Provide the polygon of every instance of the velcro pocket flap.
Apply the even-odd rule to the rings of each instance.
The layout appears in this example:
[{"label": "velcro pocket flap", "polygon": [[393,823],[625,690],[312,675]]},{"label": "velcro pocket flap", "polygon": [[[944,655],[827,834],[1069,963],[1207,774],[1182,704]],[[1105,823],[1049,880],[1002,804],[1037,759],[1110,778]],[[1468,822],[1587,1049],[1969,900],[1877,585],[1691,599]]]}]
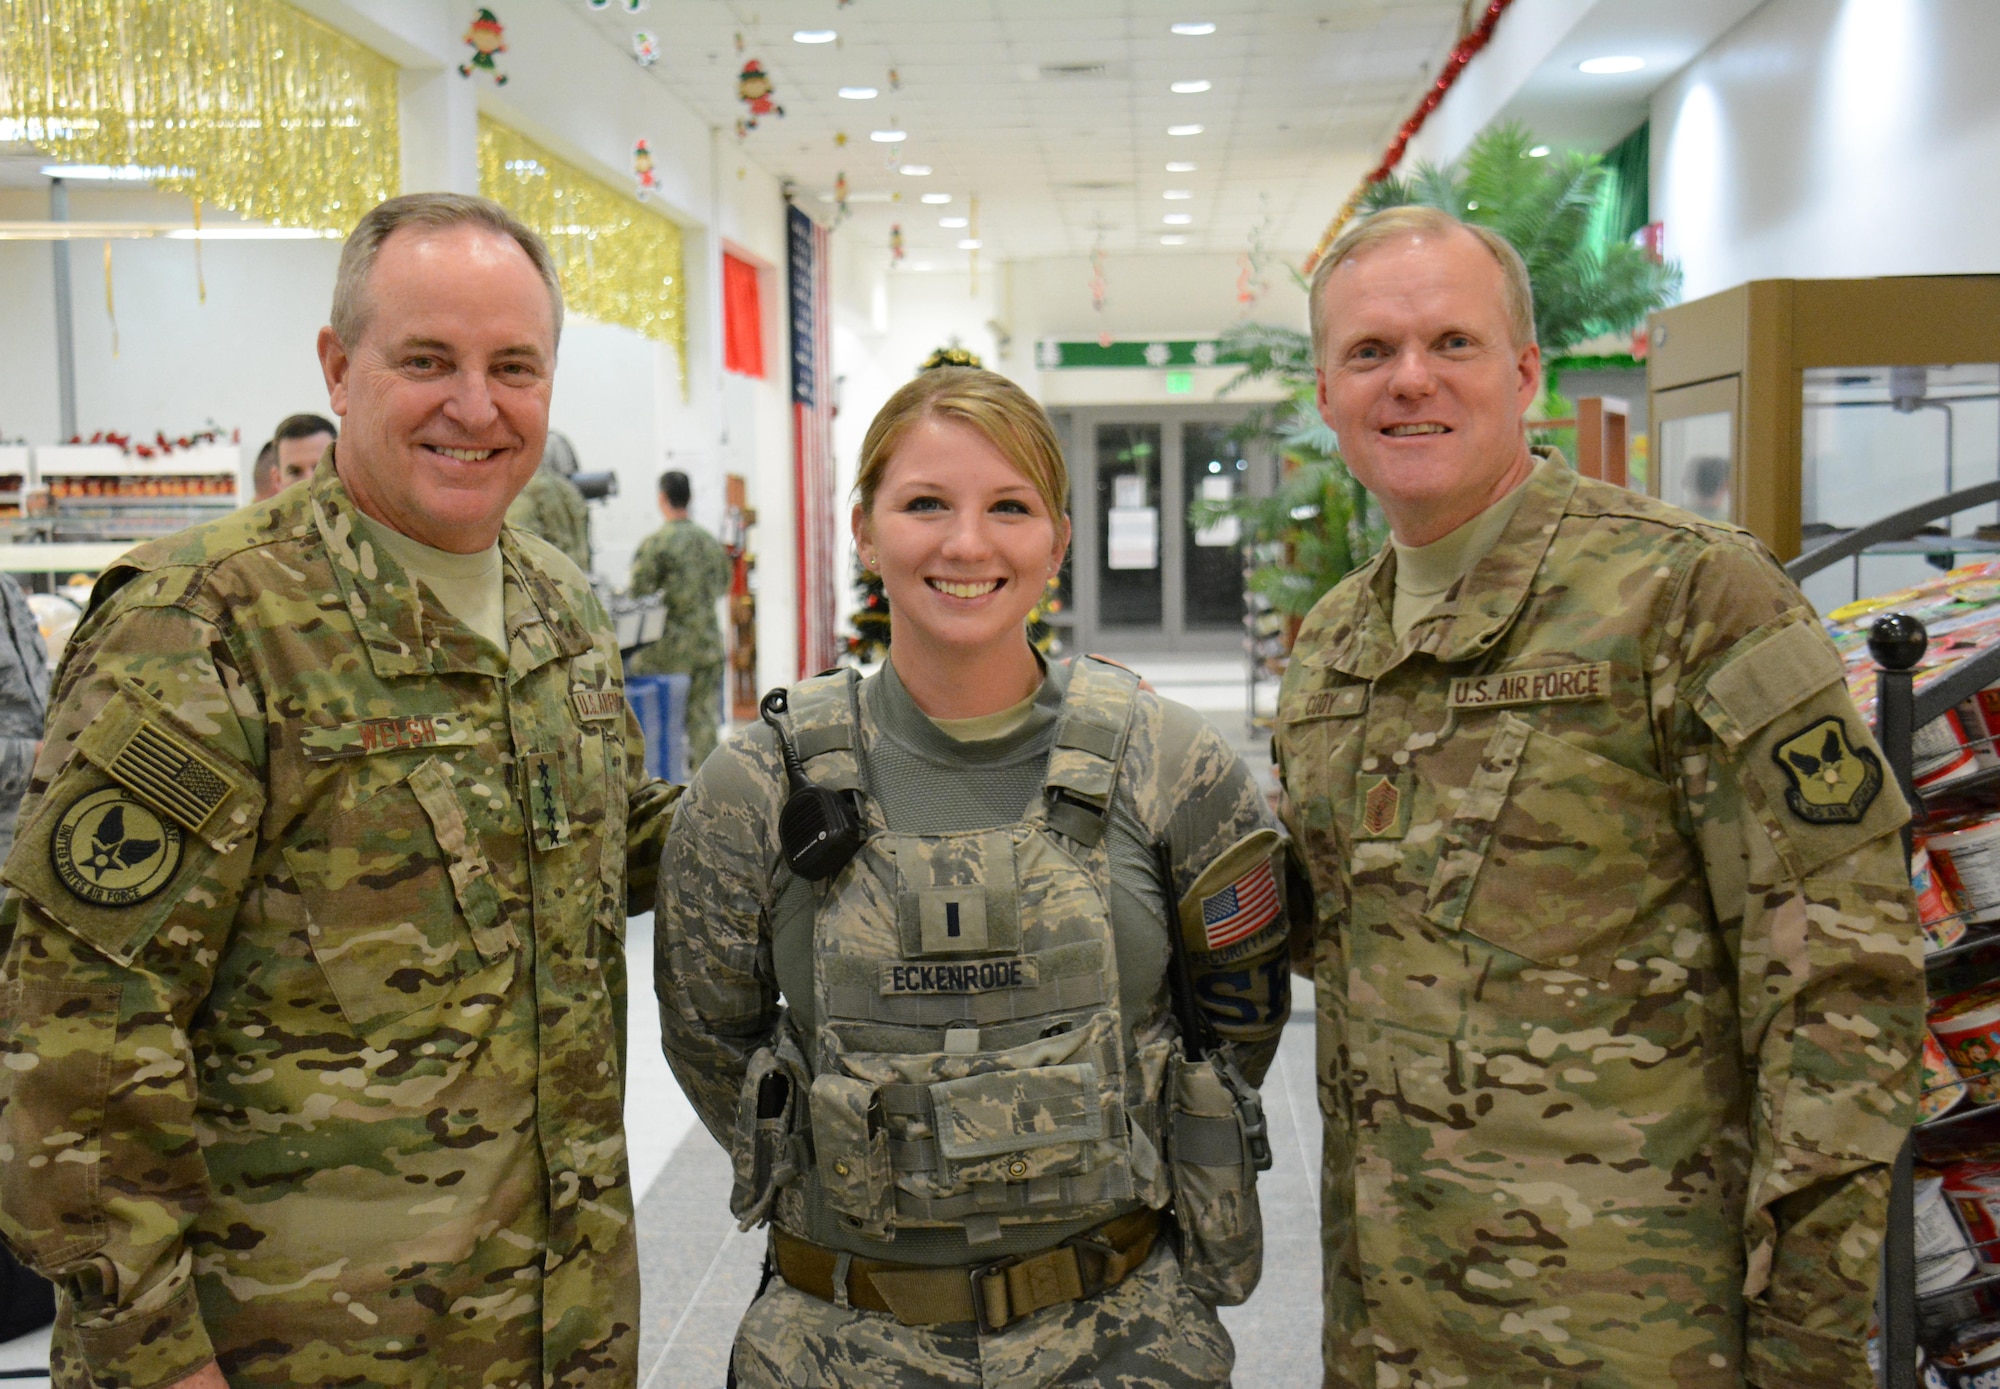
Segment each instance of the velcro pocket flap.
[{"label": "velcro pocket flap", "polygon": [[828,1205],[869,1229],[884,1229],[891,1209],[893,1175],[878,1089],[871,1084],[845,1075],[823,1074],[815,1078],[809,1095],[813,1146]]},{"label": "velcro pocket flap", "polygon": [[1844,678],[1841,662],[1815,621],[1803,613],[1770,634],[1749,639],[1710,676],[1696,709],[1726,746],[1734,748],[1782,714],[1796,708],[1825,687]]},{"label": "velcro pocket flap", "polygon": [[214,751],[166,704],[136,684],[127,682],[120,685],[77,739],[77,749],[87,759],[150,807],[224,852],[255,827],[266,803],[262,787],[243,767]]},{"label": "velcro pocket flap", "polygon": [[1092,1142],[1106,1137],[1105,1119],[1099,1100],[1096,1065],[1087,1062],[988,1073],[930,1085],[938,1150],[944,1158],[955,1161],[973,1160],[1058,1143]]},{"label": "velcro pocket flap", "polygon": [[518,938],[510,923],[499,922],[500,906],[490,869],[470,827],[447,771],[432,757],[410,774],[406,783],[431,822],[438,843],[445,856],[455,895],[470,927],[474,944],[484,959],[493,960],[520,946]]}]

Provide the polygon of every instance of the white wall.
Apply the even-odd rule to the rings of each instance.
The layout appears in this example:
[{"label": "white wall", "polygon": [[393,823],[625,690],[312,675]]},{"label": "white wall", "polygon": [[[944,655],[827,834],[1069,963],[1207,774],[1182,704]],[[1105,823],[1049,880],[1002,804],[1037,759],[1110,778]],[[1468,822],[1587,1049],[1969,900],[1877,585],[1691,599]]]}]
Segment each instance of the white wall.
[{"label": "white wall", "polygon": [[2000,85],[1993,82],[1993,61],[2000,52],[2000,6],[1989,0],[1770,0],[1657,93],[1652,103],[1652,213],[1665,223],[1666,251],[1684,266],[1686,299],[1698,298],[1753,279],[2000,272]]}]

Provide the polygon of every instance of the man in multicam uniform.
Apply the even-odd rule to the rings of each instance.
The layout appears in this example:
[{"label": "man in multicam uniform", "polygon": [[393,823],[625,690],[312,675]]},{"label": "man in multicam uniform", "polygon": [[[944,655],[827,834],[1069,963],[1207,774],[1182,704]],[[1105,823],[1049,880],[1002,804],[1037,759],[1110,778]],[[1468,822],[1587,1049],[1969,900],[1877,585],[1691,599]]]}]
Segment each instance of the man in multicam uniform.
[{"label": "man in multicam uniform", "polygon": [[1526,274],[1512,248],[1439,214],[1399,208],[1348,231],[1315,276],[1311,297],[1322,413],[1339,434],[1346,463],[1381,504],[1397,543],[1323,599],[1302,628],[1280,697],[1277,751],[1291,825],[1314,885],[1329,1386],[1861,1386],[1890,1167],[1910,1121],[1923,998],[1916,918],[1896,831],[1908,817],[1810,607],[1752,537],[1531,456],[1519,421],[1541,385]]},{"label": "man in multicam uniform", "polygon": [[685,719],[689,770],[697,769],[717,745],[725,655],[715,609],[717,601],[728,593],[732,570],[729,554],[722,544],[688,517],[691,488],[685,473],[670,469],[659,480],[659,505],[666,524],[642,541],[633,561],[630,591],[636,596],[659,593],[667,608],[661,637],[632,657],[631,673],[652,675],[685,673],[690,676]]},{"label": "man in multicam uniform", "polygon": [[507,510],[507,523],[545,540],[564,553],[587,576],[591,567],[590,519],[586,499],[571,479],[578,469],[574,448],[565,435],[551,430],[539,467]]},{"label": "man in multicam uniform", "polygon": [[[541,450],[562,307],[553,270],[536,236],[483,199],[416,194],[365,216],[346,246],[321,355],[342,435],[304,488],[134,551],[106,571],[64,661],[29,802],[3,876],[11,892],[0,994],[0,1233],[64,1291],[53,1349],[58,1386],[630,1385],[636,1364],[637,1270],[621,1124],[625,914],[646,904],[674,789],[646,780],[607,619],[568,560],[500,524]],[[486,582],[438,586],[413,575],[491,559]]]}]

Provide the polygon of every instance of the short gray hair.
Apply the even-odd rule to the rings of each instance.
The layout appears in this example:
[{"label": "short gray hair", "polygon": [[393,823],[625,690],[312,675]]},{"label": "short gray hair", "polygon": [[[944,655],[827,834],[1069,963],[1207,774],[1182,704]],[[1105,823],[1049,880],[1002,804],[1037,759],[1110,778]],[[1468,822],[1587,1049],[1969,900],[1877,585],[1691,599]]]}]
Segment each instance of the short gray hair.
[{"label": "short gray hair", "polygon": [[392,233],[407,226],[434,231],[462,225],[478,226],[512,238],[528,257],[550,294],[555,338],[559,341],[564,315],[562,289],[554,262],[541,236],[494,201],[470,195],[436,192],[403,195],[380,203],[363,216],[346,241],[339,262],[329,323],[337,340],[350,351],[357,344],[366,326],[369,310],[367,282],[381,248]]},{"label": "short gray hair", "polygon": [[1526,264],[1517,249],[1505,237],[1488,228],[1461,221],[1448,212],[1425,205],[1406,205],[1383,209],[1357,221],[1346,228],[1314,270],[1309,291],[1309,308],[1314,362],[1320,362],[1326,343],[1325,288],[1335,268],[1363,251],[1399,237],[1444,237],[1458,230],[1471,234],[1491,253],[1502,271],[1504,305],[1515,349],[1536,345],[1532,286]]}]

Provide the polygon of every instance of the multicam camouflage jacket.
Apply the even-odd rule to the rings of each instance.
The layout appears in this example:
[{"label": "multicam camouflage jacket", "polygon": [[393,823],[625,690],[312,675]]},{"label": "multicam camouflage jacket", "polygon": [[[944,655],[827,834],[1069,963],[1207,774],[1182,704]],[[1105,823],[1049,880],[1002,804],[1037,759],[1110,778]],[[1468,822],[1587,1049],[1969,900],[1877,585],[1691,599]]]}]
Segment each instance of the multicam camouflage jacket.
[{"label": "multicam camouflage jacket", "polygon": [[1750,536],[1574,474],[1553,459],[1542,463],[1498,544],[1400,644],[1391,636],[1392,552],[1349,578],[1307,618],[1280,696],[1277,749],[1291,824],[1315,887],[1328,1384],[1366,1389],[1406,1386],[1867,1386],[1864,1355],[1891,1164],[1912,1116],[1924,984],[1915,912],[1897,834],[1908,813],[1844,687],[1841,666],[1807,603]]},{"label": "multicam camouflage jacket", "polygon": [[214,1354],[233,1381],[263,1385],[629,1385],[636,1361],[637,1276],[621,1118],[625,915],[647,903],[674,789],[644,778],[640,736],[623,701],[616,642],[596,601],[541,542],[502,533],[507,653],[476,637],[374,545],[355,541],[356,510],[328,460],[305,488],[136,550],[108,570],[60,668],[46,741],[4,879],[11,891],[0,993],[0,1233],[67,1293],[53,1351],[58,1386],[153,1386],[196,1370]]},{"label": "multicam camouflage jacket", "polygon": [[733,565],[723,545],[692,521],[670,521],[642,541],[633,561],[630,591],[634,596],[661,594],[667,609],[662,637],[633,656],[631,668],[634,674],[669,674],[722,664],[724,652],[714,606],[729,590]]},{"label": "multicam camouflage jacket", "polygon": [[530,479],[506,512],[507,523],[542,539],[563,552],[588,576],[591,569],[590,520],[587,503],[578,488],[567,479],[551,471],[545,463]]}]

